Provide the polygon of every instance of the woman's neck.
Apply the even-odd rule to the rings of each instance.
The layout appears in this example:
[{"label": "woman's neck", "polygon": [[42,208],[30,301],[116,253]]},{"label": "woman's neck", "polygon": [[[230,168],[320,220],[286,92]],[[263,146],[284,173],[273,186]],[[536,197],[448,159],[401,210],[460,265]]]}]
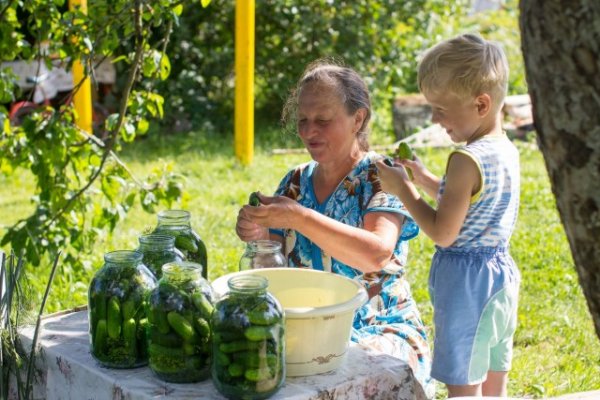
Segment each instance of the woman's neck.
[{"label": "woman's neck", "polygon": [[321,202],[325,200],[338,186],[343,179],[347,176],[364,157],[367,152],[360,150],[351,154],[346,158],[326,163],[318,163],[313,173],[313,187],[318,201]]}]

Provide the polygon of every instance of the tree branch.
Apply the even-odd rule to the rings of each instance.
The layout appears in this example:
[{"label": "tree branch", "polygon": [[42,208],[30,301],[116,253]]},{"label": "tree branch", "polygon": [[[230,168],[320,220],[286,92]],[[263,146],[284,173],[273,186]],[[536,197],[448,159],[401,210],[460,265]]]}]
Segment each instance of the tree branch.
[{"label": "tree branch", "polygon": [[125,115],[130,94],[136,79],[143,55],[145,41],[143,36],[142,13],[142,4],[141,0],[136,0],[134,11],[135,31],[136,51],[130,72],[122,95],[119,111],[119,117],[116,125],[105,142],[104,150],[100,164],[91,176],[86,184],[67,200],[64,206],[60,208],[49,221],[43,225],[47,226],[52,225],[61,215],[65,213],[78,198],[89,189],[100,175],[110,154],[111,154],[119,133],[125,121]]}]

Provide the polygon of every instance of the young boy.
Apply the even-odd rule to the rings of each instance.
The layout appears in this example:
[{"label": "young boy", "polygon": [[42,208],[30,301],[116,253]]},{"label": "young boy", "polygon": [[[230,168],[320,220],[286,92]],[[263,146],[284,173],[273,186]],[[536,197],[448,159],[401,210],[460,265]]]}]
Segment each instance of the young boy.
[{"label": "young boy", "polygon": [[[467,34],[440,43],[427,51],[419,65],[418,80],[420,89],[432,107],[432,121],[441,125],[455,143],[465,143],[449,155],[445,176],[439,179],[426,169],[419,159],[396,161],[393,167],[388,167],[381,160],[377,163],[383,189],[399,197],[420,227],[436,244],[429,277],[429,289],[434,308],[435,337],[432,377],[446,384],[450,397],[474,395],[505,396],[512,355],[512,339],[516,328],[518,293],[520,274],[508,250],[509,242],[517,218],[520,186],[519,154],[501,128],[501,111],[507,87],[508,69],[506,58],[500,47],[475,35]],[[437,207],[433,208],[422,199],[416,186],[437,200]],[[404,167],[412,169],[413,181],[408,176]]]}]

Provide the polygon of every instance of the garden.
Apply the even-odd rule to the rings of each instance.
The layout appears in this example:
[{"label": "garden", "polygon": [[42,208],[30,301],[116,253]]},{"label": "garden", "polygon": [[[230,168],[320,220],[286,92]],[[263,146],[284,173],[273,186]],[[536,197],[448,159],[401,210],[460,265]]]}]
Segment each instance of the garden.
[{"label": "garden", "polygon": [[[156,228],[158,211],[173,208],[190,210],[192,226],[207,246],[209,281],[236,270],[245,247],[234,232],[237,214],[251,192],[273,193],[283,173],[310,157],[302,151],[275,152],[274,149],[300,149],[303,145],[290,129],[277,124],[283,100],[307,61],[329,54],[338,55],[369,80],[375,111],[370,145],[385,147],[394,143],[391,104],[398,95],[415,92],[415,56],[438,40],[474,30],[505,45],[511,67],[510,94],[527,93],[520,47],[517,1],[508,1],[502,10],[471,16],[468,0],[448,3],[444,1],[366,2],[342,2],[334,8],[331,1],[303,2],[296,6],[280,0],[269,0],[257,5],[255,158],[247,167],[235,159],[232,127],[233,97],[232,5],[213,0],[205,6],[157,1],[152,15],[140,7],[134,23],[120,19],[100,1],[89,5],[93,20],[87,30],[81,29],[81,15],[64,13],[43,1],[25,1],[26,9],[17,9],[16,2],[1,2],[0,53],[4,59],[35,58],[37,49],[8,42],[4,33],[19,32],[17,12],[27,11],[40,35],[88,38],[55,49],[66,56],[87,58],[91,49],[114,58],[118,77],[103,134],[84,136],[72,127],[72,113],[56,107],[51,117],[41,112],[15,127],[7,119],[8,104],[20,94],[8,72],[0,70],[0,123],[0,251],[24,256],[18,301],[8,316],[20,325],[33,324],[43,301],[45,314],[87,305],[88,287],[108,251],[138,248],[138,237]],[[522,273],[517,333],[514,344],[515,355],[509,383],[509,395],[534,399],[600,389],[600,348],[557,207],[543,157],[533,134],[515,142],[521,157],[521,201],[517,228],[511,240],[511,252]],[[427,328],[432,326],[433,314],[427,289],[428,270],[434,250],[433,242],[422,234],[411,241],[407,274]],[[413,150],[436,174],[443,174],[448,147],[418,147]],[[44,295],[56,256],[59,260],[46,300]],[[138,74],[129,74],[138,54],[141,61]],[[113,9],[126,8],[130,2],[119,0]],[[3,320],[3,346],[9,341]],[[445,391],[439,384],[437,398],[445,398]],[[105,30],[109,20],[120,29]],[[59,28],[61,17],[70,22]]]}]

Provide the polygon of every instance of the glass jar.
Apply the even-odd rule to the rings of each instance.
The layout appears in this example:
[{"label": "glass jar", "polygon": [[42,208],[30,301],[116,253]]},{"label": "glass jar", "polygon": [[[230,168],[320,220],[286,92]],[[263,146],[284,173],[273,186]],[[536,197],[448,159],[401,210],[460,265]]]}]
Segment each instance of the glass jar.
[{"label": "glass jar", "polygon": [[89,332],[92,356],[103,366],[115,368],[129,368],[141,366],[147,364],[147,352],[145,336],[145,330],[147,323],[145,308],[145,300],[147,295],[156,285],[156,280],[154,276],[142,262],[142,254],[136,251],[123,250],[106,253],[104,257],[105,263],[95,274],[90,284],[88,294]]},{"label": "glass jar", "polygon": [[182,252],[185,260],[201,264],[203,268],[202,276],[207,279],[207,273],[208,269],[207,260],[207,250],[205,245],[201,238],[191,227],[190,218],[191,216],[189,212],[184,210],[164,210],[158,213],[158,223],[153,233],[157,233],[169,235],[176,238],[175,247]]},{"label": "glass jar", "polygon": [[183,261],[183,254],[175,248],[175,237],[162,234],[145,234],[147,235],[142,235],[138,238],[140,245],[138,249],[143,255],[143,262],[158,280],[162,275],[162,266],[171,261]]},{"label": "glass jar", "polygon": [[221,394],[231,399],[264,399],[275,393],[284,382],[285,374],[284,314],[281,305],[267,290],[268,284],[267,278],[253,274],[245,274],[232,277],[228,282],[229,290],[216,304],[212,317],[213,335],[213,353],[212,376],[215,386]]},{"label": "glass jar", "polygon": [[196,382],[210,377],[211,352],[211,335],[210,320],[213,309],[213,294],[211,286],[202,276],[202,268],[200,264],[184,261],[166,263],[162,268],[162,276],[156,288],[150,293],[147,304],[148,323],[147,334],[149,361],[150,368],[162,380],[179,383]]},{"label": "glass jar", "polygon": [[281,251],[282,246],[280,242],[268,240],[249,241],[245,250],[239,262],[239,270],[257,269],[262,268],[287,267],[287,261]]}]

